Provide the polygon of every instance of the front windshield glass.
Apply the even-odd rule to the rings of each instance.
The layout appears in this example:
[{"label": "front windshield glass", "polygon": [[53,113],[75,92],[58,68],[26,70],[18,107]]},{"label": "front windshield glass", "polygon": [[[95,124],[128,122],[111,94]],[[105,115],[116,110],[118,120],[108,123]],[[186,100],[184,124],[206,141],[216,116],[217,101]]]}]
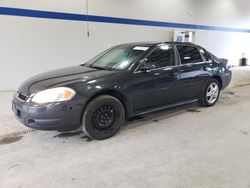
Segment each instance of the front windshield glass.
[{"label": "front windshield glass", "polygon": [[86,66],[99,69],[116,70],[123,70],[128,68],[137,58],[141,57],[146,50],[148,50],[148,47],[129,45],[123,45],[111,49],[104,52],[97,56],[87,63],[86,62]]}]

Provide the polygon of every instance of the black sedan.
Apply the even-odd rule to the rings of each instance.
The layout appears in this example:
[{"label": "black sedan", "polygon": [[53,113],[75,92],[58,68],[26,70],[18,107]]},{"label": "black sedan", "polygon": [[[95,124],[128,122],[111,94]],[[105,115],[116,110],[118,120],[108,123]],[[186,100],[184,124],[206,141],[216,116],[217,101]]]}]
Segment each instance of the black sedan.
[{"label": "black sedan", "polygon": [[20,86],[13,99],[12,106],[17,119],[27,126],[36,129],[45,130],[71,131],[81,128],[86,135],[94,139],[105,139],[114,135],[120,128],[126,119],[150,112],[191,102],[198,101],[203,106],[213,106],[217,101],[221,90],[228,86],[231,80],[232,74],[227,60],[218,58],[200,46],[188,43],[160,42],[156,43],[133,43],[120,45],[110,48],[84,64],[57,70],[38,75],[29,79]]}]

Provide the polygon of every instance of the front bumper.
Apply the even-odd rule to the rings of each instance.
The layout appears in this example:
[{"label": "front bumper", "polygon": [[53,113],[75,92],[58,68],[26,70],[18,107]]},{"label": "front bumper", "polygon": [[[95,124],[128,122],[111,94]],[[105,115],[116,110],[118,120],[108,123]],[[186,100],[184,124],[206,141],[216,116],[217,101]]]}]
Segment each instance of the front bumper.
[{"label": "front bumper", "polygon": [[47,130],[68,131],[72,131],[80,127],[81,123],[82,115],[83,108],[85,103],[84,99],[73,100],[69,101],[63,102],[52,103],[44,105],[38,105],[31,103],[27,103],[20,100],[14,95],[12,102],[12,109],[15,114],[16,118],[22,123],[28,127],[40,130]]}]

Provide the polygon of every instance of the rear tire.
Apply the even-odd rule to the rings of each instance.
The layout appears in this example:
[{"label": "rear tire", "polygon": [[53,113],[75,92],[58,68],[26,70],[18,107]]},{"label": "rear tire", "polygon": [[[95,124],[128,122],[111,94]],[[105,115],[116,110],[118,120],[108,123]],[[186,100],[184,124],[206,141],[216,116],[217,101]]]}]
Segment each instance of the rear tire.
[{"label": "rear tire", "polygon": [[124,108],[122,104],[117,98],[107,95],[102,95],[95,98],[91,101],[90,101],[85,110],[83,115],[82,122],[82,129],[85,134],[92,139],[101,140],[109,138],[116,134],[124,123],[125,119],[125,112]]},{"label": "rear tire", "polygon": [[199,101],[200,105],[203,106],[208,107],[212,106],[216,104],[219,98],[220,92],[220,87],[221,89],[219,82],[215,79],[213,78],[209,80],[203,92],[202,91],[202,95]]}]

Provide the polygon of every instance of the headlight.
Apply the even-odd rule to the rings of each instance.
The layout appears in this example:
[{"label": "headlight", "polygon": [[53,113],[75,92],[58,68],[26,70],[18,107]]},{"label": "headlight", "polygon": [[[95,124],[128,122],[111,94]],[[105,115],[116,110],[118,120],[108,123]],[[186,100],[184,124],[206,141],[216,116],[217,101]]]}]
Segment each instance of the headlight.
[{"label": "headlight", "polygon": [[59,88],[54,88],[41,91],[37,93],[32,97],[31,101],[35,103],[41,104],[44,103],[55,102],[71,100],[74,96],[76,93],[75,91],[69,88],[65,87],[57,87]]}]

